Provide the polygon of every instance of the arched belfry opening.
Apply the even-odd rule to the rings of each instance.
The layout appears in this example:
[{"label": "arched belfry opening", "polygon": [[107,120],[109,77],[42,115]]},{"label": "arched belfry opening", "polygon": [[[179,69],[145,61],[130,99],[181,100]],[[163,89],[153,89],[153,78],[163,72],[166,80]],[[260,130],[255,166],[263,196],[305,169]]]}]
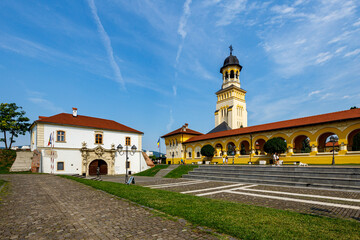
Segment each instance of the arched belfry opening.
[{"label": "arched belfry opening", "polygon": [[[220,90],[216,92],[217,97],[217,101],[215,115],[215,128],[224,122],[232,129],[240,128],[240,126],[247,127],[247,116],[246,103],[245,99],[246,91],[241,88],[240,79],[240,74],[242,67],[239,62],[238,58],[233,54],[233,48],[231,44],[229,47],[230,51],[230,55],[224,59],[223,65],[220,69],[220,73],[222,74],[222,84]],[[241,114],[238,113],[238,109],[241,109]]]}]

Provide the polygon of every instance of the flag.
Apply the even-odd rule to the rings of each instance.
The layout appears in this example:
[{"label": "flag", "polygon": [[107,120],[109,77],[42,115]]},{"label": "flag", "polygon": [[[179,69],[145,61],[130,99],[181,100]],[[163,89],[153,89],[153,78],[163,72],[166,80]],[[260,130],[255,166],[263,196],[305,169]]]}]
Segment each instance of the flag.
[{"label": "flag", "polygon": [[49,137],[48,146],[51,146],[53,141],[53,133],[51,133]]},{"label": "flag", "polygon": [[157,142],[157,145],[159,149],[160,143],[160,137]]}]

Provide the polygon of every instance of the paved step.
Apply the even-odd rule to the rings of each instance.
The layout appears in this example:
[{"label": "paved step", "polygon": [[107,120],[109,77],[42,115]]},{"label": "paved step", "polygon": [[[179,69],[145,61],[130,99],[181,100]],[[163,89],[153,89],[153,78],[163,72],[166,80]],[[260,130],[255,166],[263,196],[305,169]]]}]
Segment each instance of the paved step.
[{"label": "paved step", "polygon": [[11,172],[30,171],[32,162],[33,152],[27,151],[17,151],[16,154],[16,158],[11,168],[10,167],[10,172]]},{"label": "paved step", "polygon": [[257,179],[239,178],[231,178],[216,176],[205,176],[201,175],[197,176],[193,175],[186,174],[188,175],[183,175],[183,178],[197,180],[208,180],[219,181],[234,182],[238,182],[252,184],[276,185],[281,186],[287,186],[308,187],[317,188],[330,189],[353,190],[360,191],[360,187],[356,186],[345,186],[341,185],[325,184],[316,183],[298,182],[277,181]]},{"label": "paved step", "polygon": [[297,186],[330,188],[356,190],[360,190],[360,168],[356,166],[357,167],[309,167],[287,166],[282,166],[278,167],[274,166],[258,166],[236,165],[224,165],[218,166],[200,165],[200,166],[182,177],[186,178],[208,180],[255,183],[262,184]]},{"label": "paved step", "polygon": [[[301,171],[301,169],[296,171],[283,171],[280,169],[277,171],[271,171],[271,174],[273,174],[285,176],[295,176],[293,175],[299,176],[328,177],[343,178],[360,179],[360,174],[358,174],[354,172],[349,173],[345,172],[317,172]],[[243,174],[247,174],[252,173],[250,174],[264,175],[268,175],[270,171],[268,171],[265,169],[206,169],[201,168],[197,169],[194,169],[193,173],[204,173],[208,172],[217,173],[222,174],[220,173],[225,173],[229,174],[229,173],[241,175]],[[282,167],[277,167],[280,168]]]},{"label": "paved step", "polygon": [[155,177],[160,178],[164,177],[166,175],[171,171],[178,167],[180,165],[176,165],[172,164],[174,165],[170,165],[165,169],[161,169],[155,176]]}]

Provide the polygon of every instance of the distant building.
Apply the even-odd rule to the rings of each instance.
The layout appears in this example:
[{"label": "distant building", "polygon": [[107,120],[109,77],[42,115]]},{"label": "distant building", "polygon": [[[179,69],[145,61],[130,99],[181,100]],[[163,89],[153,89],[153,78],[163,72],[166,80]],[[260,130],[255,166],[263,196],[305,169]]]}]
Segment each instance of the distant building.
[{"label": "distant building", "polygon": [[77,114],[77,109],[73,107],[73,114],[62,113],[48,117],[41,117],[33,123],[30,129],[31,133],[31,150],[37,150],[41,153],[40,172],[48,173],[65,174],[96,175],[98,166],[101,174],[107,174],[112,175],[125,173],[125,154],[121,155],[117,150],[117,145],[121,144],[125,149],[126,147],[130,150],[133,145],[137,148],[133,155],[129,153],[129,164],[128,168],[131,173],[139,172],[147,169],[148,167],[142,153],[142,132],[111,120],[96,118]]},{"label": "distant building", "polygon": [[287,151],[279,157],[286,163],[302,162],[313,164],[332,164],[332,142],[329,142],[330,137],[336,135],[339,140],[335,145],[336,164],[360,164],[360,139],[360,124],[360,109],[354,108],[348,110],[265,124],[252,126],[247,126],[247,114],[245,97],[246,91],[240,88],[240,72],[242,68],[236,56],[232,56],[232,46],[229,54],[220,70],[222,77],[221,89],[216,92],[217,98],[215,116],[215,128],[204,134],[189,129],[187,124],[161,137],[165,139],[167,159],[167,163],[180,163],[182,158],[187,163],[196,163],[200,161],[210,160],[201,155],[201,148],[205,145],[211,145],[216,150],[210,163],[222,163],[223,156],[228,156],[230,162],[237,164],[258,163],[262,161],[269,161],[270,157],[264,150],[264,144],[271,138],[282,138],[287,146]]}]

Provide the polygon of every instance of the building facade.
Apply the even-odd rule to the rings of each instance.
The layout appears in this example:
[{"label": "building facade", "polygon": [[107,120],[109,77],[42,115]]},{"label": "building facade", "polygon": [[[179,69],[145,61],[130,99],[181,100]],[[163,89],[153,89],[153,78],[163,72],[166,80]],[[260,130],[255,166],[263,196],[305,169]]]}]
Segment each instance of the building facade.
[{"label": "building facade", "polygon": [[36,150],[41,153],[41,158],[39,171],[45,173],[68,174],[91,175],[96,175],[98,166],[101,174],[107,174],[111,175],[118,174],[125,174],[125,169],[126,156],[117,151],[118,143],[129,149],[134,145],[137,150],[128,154],[129,158],[129,171],[132,173],[140,172],[149,168],[142,154],[142,137],[143,133],[114,121],[86,116],[78,115],[75,107],[72,114],[61,113],[50,117],[41,117],[31,125],[31,151]]},{"label": "building facade", "polygon": [[[179,163],[180,159],[184,159],[186,163],[195,163],[202,162],[221,163],[224,156],[229,158],[228,162],[237,164],[258,163],[262,161],[269,163],[271,157],[263,149],[265,142],[272,138],[278,137],[286,141],[287,151],[279,157],[285,163],[296,163],[301,162],[311,164],[331,164],[334,155],[336,164],[360,164],[360,109],[355,109],[277,122],[253,126],[247,126],[247,115],[245,97],[246,91],[240,88],[240,81],[239,77],[242,67],[236,57],[230,51],[230,56],[225,59],[224,64],[220,71],[223,77],[222,88],[216,93],[217,97],[215,116],[215,128],[206,134],[189,135],[187,139],[174,145],[172,139],[180,139],[181,133],[177,130],[163,136],[166,146],[168,157],[175,152],[175,158],[174,163]],[[214,158],[209,159],[199,154],[202,147],[208,144],[215,148]],[[331,135],[339,139],[334,145],[329,142]]]}]

